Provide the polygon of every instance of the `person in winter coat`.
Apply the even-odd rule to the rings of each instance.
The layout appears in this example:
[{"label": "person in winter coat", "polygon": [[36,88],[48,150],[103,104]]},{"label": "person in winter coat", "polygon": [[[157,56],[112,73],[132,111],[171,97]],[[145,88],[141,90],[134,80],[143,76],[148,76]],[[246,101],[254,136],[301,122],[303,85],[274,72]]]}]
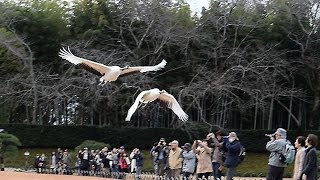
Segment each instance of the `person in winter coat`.
[{"label": "person in winter coat", "polygon": [[80,164],[80,170],[83,171],[88,171],[89,169],[90,163],[89,165],[90,152],[89,152],[87,147],[85,147],[82,152],[82,150],[79,151],[78,156],[81,161]]},{"label": "person in winter coat", "polygon": [[270,141],[266,144],[266,150],[271,151],[268,162],[269,166],[269,167],[267,175],[267,180],[282,180],[284,171],[284,168],[287,167],[287,164],[282,162],[279,160],[280,154],[279,152],[281,152],[286,144],[287,139],[286,141],[287,134],[286,130],[282,128],[278,128],[275,133],[268,135],[270,134],[266,134],[266,136],[270,137]]},{"label": "person in winter coat", "polygon": [[119,162],[120,172],[128,173],[129,171],[130,161],[128,157],[127,158],[127,154],[123,153],[124,154],[120,154],[119,158]]},{"label": "person in winter coat", "polygon": [[181,156],[182,150],[178,145],[179,145],[179,142],[176,140],[175,140],[171,142],[171,148],[169,152],[168,160],[169,164],[171,178],[175,178],[174,179],[178,178],[181,172],[182,164],[182,160]]},{"label": "person in winter coat", "polygon": [[305,180],[316,180],[318,177],[317,170],[317,161],[316,148],[318,141],[318,136],[317,136],[313,134],[309,134],[305,142],[307,147],[304,161],[300,179]]},{"label": "person in winter coat", "polygon": [[194,172],[196,164],[196,156],[192,149],[191,148],[191,144],[189,143],[185,143],[183,147],[182,145],[183,151],[181,155],[181,156],[183,160],[182,171],[183,179],[189,179],[190,177]]},{"label": "person in winter coat", "polygon": [[237,166],[239,165],[241,161],[239,157],[239,156],[241,149],[241,144],[237,135],[235,132],[231,132],[228,137],[224,138],[223,147],[222,146],[224,153],[225,158],[224,162],[224,166],[227,167],[226,180],[232,180],[234,175],[235,175]]},{"label": "person in winter coat", "polygon": [[305,155],[305,141],[307,139],[303,136],[298,136],[294,144],[297,151],[296,152],[294,164],[293,179],[295,180],[299,180],[301,175],[303,164],[304,159]]},{"label": "person in winter coat", "polygon": [[156,175],[158,175],[163,176],[165,173],[166,164],[169,162],[167,162],[168,152],[169,154],[169,149],[167,146],[166,142],[164,138],[161,138],[157,144],[156,142],[150,151],[150,154],[154,157],[153,160],[154,171]]},{"label": "person in winter coat", "polygon": [[107,150],[103,152],[102,160],[103,168],[103,172],[107,174],[110,174],[111,170],[110,162],[112,162],[112,157],[110,156],[112,156],[111,152],[108,152]]},{"label": "person in winter coat", "polygon": [[132,162],[131,165],[133,166],[134,166],[135,167],[131,169],[136,172],[136,178],[134,179],[141,179],[140,176],[141,172],[143,168],[143,155],[138,148],[136,148],[131,152],[130,157],[135,162],[134,165],[133,164]]},{"label": "person in winter coat", "polygon": [[205,140],[195,140],[192,146],[192,149],[194,153],[195,153],[198,160],[196,171],[199,180],[200,179],[208,179],[208,178],[212,173],[213,169],[212,168],[212,163],[211,159],[212,147],[211,149],[208,145],[208,139],[203,139]]},{"label": "person in winter coat", "polygon": [[222,154],[221,150],[223,145],[223,142],[222,131],[220,130],[214,133],[209,133],[207,136],[207,137],[210,141],[210,145],[213,149],[212,158],[212,163],[213,171],[212,175],[214,176],[215,180],[221,180],[222,169],[223,165]]}]

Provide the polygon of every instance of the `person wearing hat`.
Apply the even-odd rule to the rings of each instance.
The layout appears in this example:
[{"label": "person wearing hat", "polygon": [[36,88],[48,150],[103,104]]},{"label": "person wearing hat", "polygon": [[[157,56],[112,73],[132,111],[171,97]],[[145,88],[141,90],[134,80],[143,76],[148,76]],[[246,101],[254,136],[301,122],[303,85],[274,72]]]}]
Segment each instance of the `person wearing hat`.
[{"label": "person wearing hat", "polygon": [[192,175],[194,172],[196,164],[196,156],[191,147],[191,144],[189,143],[185,143],[184,146],[182,146],[183,151],[181,155],[181,156],[183,160],[182,171],[183,179],[189,179],[190,175]]},{"label": "person wearing hat", "polygon": [[165,170],[167,163],[167,159],[168,153],[169,151],[165,141],[165,138],[160,138],[159,142],[156,142],[152,148],[150,152],[153,157],[153,161],[154,171],[156,175],[158,175],[162,176],[165,174]]},{"label": "person wearing hat", "polygon": [[268,164],[269,166],[267,176],[267,180],[279,180],[283,178],[284,168],[287,167],[287,164],[280,161],[279,159],[280,155],[279,151],[282,151],[283,148],[286,144],[287,131],[286,130],[282,128],[278,128],[272,135],[266,134],[266,136],[270,137],[270,141],[266,143],[266,150],[270,151],[271,152],[268,160]]},{"label": "person wearing hat", "polygon": [[223,143],[222,148],[224,152],[225,159],[223,163],[225,164],[223,165],[227,168],[226,179],[227,180],[232,180],[234,175],[235,175],[237,166],[239,165],[241,161],[239,157],[239,155],[241,151],[241,144],[237,135],[235,132],[231,132],[230,134],[229,132],[229,136],[225,137]]}]

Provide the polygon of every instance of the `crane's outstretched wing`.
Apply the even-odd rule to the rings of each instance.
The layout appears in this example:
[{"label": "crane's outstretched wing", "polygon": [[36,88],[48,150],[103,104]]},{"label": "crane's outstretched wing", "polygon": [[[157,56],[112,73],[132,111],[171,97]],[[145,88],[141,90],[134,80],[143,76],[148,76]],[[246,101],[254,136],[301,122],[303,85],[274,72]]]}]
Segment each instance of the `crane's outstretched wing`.
[{"label": "crane's outstretched wing", "polygon": [[149,92],[149,90],[145,91],[142,91],[137,97],[134,103],[130,108],[128,111],[127,116],[125,120],[126,121],[130,121],[131,118],[134,113],[138,107],[140,101],[143,97],[145,94]]},{"label": "crane's outstretched wing", "polygon": [[129,74],[127,73],[142,72],[140,73],[151,71],[157,71],[163,68],[164,68],[167,63],[165,60],[162,60],[162,62],[154,66],[142,66],[130,67],[123,69],[120,75]]},{"label": "crane's outstretched wing", "polygon": [[103,75],[111,70],[110,67],[107,66],[100,63],[99,63],[82,58],[76,56],[71,53],[69,46],[67,51],[65,48],[60,49],[59,56],[62,58],[67,60],[72,63],[76,65],[80,65],[81,67],[94,74],[99,76],[103,76]]},{"label": "crane's outstretched wing", "polygon": [[168,93],[161,93],[159,97],[158,98],[158,99],[167,103],[168,104],[168,108],[172,109],[173,112],[178,116],[181,121],[183,121],[183,122],[188,120],[188,116],[183,110],[180,106],[176,99],[170,94]]}]

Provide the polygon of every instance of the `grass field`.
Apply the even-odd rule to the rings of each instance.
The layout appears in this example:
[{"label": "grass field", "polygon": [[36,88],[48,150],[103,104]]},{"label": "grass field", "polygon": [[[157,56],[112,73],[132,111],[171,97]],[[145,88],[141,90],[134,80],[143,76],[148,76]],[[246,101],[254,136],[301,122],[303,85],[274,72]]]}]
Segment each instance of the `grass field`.
[{"label": "grass field", "polygon": [[[270,154],[264,153],[252,153],[248,152],[246,157],[244,161],[239,165],[237,170],[238,172],[238,176],[255,177],[265,177],[268,166],[267,164],[268,160],[268,155]],[[48,158],[49,160],[51,152],[55,150],[56,149],[38,149],[34,148],[36,149],[29,149],[27,150],[31,153],[28,159],[24,156],[24,151],[25,153],[26,149],[20,149],[18,155],[14,157],[6,157],[5,160],[5,166],[8,167],[21,168],[25,168],[26,162],[27,159],[28,163],[28,167],[30,168],[33,166],[33,162],[36,155],[36,154],[40,154],[44,153]],[[143,151],[145,159],[144,164],[144,170],[145,172],[152,171],[152,159],[149,154],[149,151],[145,150],[147,151]],[[293,165],[291,164],[286,168],[285,173],[285,177],[291,177],[291,176],[293,169]],[[75,160],[76,154],[72,151],[74,150],[68,150],[70,151],[72,155],[72,159]],[[128,155],[131,151],[127,151]]]}]

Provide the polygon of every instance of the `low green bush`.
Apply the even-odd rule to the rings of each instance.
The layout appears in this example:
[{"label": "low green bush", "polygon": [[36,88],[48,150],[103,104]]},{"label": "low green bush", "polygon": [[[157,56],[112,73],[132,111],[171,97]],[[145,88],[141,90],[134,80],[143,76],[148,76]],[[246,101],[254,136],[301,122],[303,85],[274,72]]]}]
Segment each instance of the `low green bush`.
[{"label": "low green bush", "polygon": [[105,147],[108,147],[109,149],[111,148],[110,145],[103,142],[99,142],[92,140],[86,140],[83,142],[75,148],[75,151],[78,152],[80,150],[84,149],[85,147],[89,149],[95,150],[99,149],[100,150]]}]

